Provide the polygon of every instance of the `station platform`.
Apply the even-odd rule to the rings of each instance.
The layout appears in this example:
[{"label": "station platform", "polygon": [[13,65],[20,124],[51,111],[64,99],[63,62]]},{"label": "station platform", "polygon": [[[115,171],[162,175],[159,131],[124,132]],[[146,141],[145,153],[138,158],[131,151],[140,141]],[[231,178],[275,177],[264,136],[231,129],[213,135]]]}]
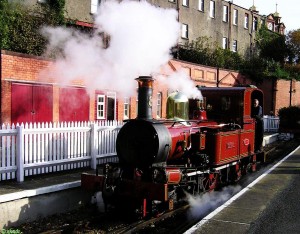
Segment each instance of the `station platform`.
[{"label": "station platform", "polygon": [[18,226],[25,222],[30,222],[43,217],[58,213],[64,213],[75,209],[90,202],[92,194],[85,192],[81,189],[81,182],[80,177],[83,172],[93,173],[95,171],[88,169],[80,169],[69,172],[58,172],[36,176],[26,177],[24,182],[8,181],[4,181],[0,182],[0,230],[6,230],[12,227]]},{"label": "station platform", "polygon": [[267,170],[250,184],[235,195],[224,204],[202,219],[201,221],[185,232],[185,234],[212,234],[219,233],[226,234],[255,233],[300,233],[299,199],[300,189],[298,185],[300,184],[300,144],[296,149],[285,157],[271,168]]},{"label": "station platform", "polygon": [[[13,181],[4,181],[0,182],[0,214],[0,229],[19,225],[24,222],[32,221],[38,218],[43,217],[60,212],[66,212],[90,201],[92,195],[82,191],[80,187],[81,184],[80,177],[83,172],[94,173],[96,172],[87,168],[85,169],[80,169],[67,172],[61,172],[29,177],[25,177],[25,181],[20,183]],[[267,145],[277,140],[279,135],[277,134],[266,134],[264,137],[263,145]],[[49,196],[50,193],[52,194],[49,200]]]}]

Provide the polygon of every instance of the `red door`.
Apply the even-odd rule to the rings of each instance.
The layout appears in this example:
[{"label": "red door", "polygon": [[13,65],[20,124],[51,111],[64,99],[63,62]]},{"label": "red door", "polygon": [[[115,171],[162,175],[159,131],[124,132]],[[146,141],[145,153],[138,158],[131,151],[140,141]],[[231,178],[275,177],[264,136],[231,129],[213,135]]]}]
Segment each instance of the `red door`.
[{"label": "red door", "polygon": [[53,91],[52,86],[33,86],[33,109],[34,113],[32,115],[32,122],[51,122],[53,119]]},{"label": "red door", "polygon": [[17,124],[15,123],[44,122],[51,122],[53,119],[53,95],[52,86],[48,86],[40,85],[12,83],[11,90],[11,122]]},{"label": "red door", "polygon": [[81,88],[61,88],[60,90],[59,101],[59,120],[62,121],[88,121],[89,119],[89,97],[85,89]]}]

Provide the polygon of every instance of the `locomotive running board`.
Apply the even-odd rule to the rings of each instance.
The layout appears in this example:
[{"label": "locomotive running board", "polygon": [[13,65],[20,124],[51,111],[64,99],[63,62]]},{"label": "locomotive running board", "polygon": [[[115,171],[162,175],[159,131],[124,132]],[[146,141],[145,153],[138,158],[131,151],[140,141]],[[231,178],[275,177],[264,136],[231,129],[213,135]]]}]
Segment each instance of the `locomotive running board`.
[{"label": "locomotive running board", "polygon": [[[188,173],[187,172],[187,176],[196,176],[194,175],[208,174],[212,172],[208,170],[207,170],[205,171],[196,171]],[[236,161],[231,163],[218,167],[212,169],[215,171],[220,170],[225,168],[229,168],[228,167],[236,165],[238,162]]]}]

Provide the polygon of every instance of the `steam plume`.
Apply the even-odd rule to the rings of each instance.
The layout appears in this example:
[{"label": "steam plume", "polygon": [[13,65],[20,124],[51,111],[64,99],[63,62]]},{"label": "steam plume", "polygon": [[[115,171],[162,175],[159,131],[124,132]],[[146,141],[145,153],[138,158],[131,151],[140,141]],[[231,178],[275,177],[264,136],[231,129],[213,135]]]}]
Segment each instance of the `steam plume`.
[{"label": "steam plume", "polygon": [[229,187],[225,187],[222,191],[214,191],[210,193],[206,193],[201,195],[201,196],[196,197],[190,196],[192,195],[187,194],[188,198],[188,201],[191,207],[190,212],[191,217],[194,218],[198,218],[202,217],[216,208],[226,201],[236,193],[241,190],[241,186],[227,186]]},{"label": "steam plume", "polygon": [[[49,40],[48,53],[59,50],[62,54],[56,61],[51,69],[43,73],[43,76],[49,75],[54,78],[63,79],[63,82],[68,83],[74,80],[84,80],[86,85],[90,90],[99,89],[108,89],[117,91],[122,95],[131,95],[135,93],[136,85],[134,79],[141,75],[149,75],[159,72],[161,67],[171,59],[170,52],[171,47],[176,45],[179,33],[180,26],[177,20],[177,12],[173,9],[164,9],[153,6],[146,2],[124,1],[120,2],[112,1],[105,1],[101,6],[95,20],[96,32],[91,36],[89,36],[63,28],[44,28],[43,32]],[[103,32],[110,37],[109,46],[103,45],[101,35]]]}]

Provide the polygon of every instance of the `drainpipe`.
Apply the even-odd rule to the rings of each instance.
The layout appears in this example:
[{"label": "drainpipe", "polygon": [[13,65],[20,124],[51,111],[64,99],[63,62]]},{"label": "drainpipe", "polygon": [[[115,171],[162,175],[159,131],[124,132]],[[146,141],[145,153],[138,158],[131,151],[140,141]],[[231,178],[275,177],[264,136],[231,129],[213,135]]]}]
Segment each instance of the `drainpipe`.
[{"label": "drainpipe", "polygon": [[2,125],[2,49],[0,49],[0,122]]},{"label": "drainpipe", "polygon": [[219,79],[219,67],[217,67],[217,87],[219,87],[220,80]]},{"label": "drainpipe", "polygon": [[293,80],[291,78],[290,83],[290,92],[289,90],[290,96],[290,101],[289,106],[292,106],[292,94],[296,91],[292,89],[292,84]]},{"label": "drainpipe", "polygon": [[[177,0],[176,3],[176,8],[178,9],[176,9],[178,13],[177,20],[179,24],[180,22],[180,18],[179,17],[180,11],[179,4],[179,0]],[[179,49],[180,45],[179,47],[179,42],[177,42],[177,49],[176,58],[179,59]]]},{"label": "drainpipe", "polygon": [[251,29],[250,34],[250,57],[253,57],[254,56],[253,47],[253,22],[254,16],[252,8],[251,11],[251,22],[249,18],[248,20],[248,23],[252,25],[249,25]]},{"label": "drainpipe", "polygon": [[230,51],[231,46],[232,32],[232,24],[231,26],[232,22],[232,1],[229,1],[229,6],[228,19],[229,27],[228,31],[229,29],[228,34],[228,48]]},{"label": "drainpipe", "polygon": [[271,101],[271,105],[273,113],[275,114],[275,101],[273,100],[276,100],[275,93],[278,91],[276,86],[276,82],[273,78],[272,80],[272,90],[271,97],[272,95]]}]

